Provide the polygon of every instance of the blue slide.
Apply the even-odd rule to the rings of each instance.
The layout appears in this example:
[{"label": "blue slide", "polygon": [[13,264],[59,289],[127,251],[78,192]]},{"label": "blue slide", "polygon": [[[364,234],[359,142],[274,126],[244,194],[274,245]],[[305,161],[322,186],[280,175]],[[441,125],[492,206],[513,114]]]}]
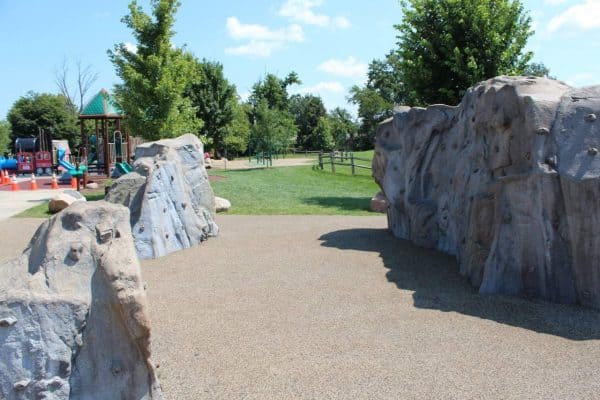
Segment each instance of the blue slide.
[{"label": "blue slide", "polygon": [[66,169],[68,173],[72,176],[82,176],[86,169],[85,165],[81,165],[77,171],[77,169],[74,165],[64,159],[66,151],[63,147],[59,147],[57,150],[58,160],[58,164]]}]

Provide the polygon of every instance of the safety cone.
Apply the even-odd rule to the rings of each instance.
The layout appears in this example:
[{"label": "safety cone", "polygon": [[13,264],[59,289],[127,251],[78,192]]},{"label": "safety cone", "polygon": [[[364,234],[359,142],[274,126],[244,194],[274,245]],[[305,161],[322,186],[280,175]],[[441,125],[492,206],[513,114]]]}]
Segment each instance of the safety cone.
[{"label": "safety cone", "polygon": [[30,190],[37,190],[38,188],[38,187],[34,173],[31,174],[30,183]]},{"label": "safety cone", "polygon": [[71,179],[71,189],[77,189],[77,178],[73,177]]},{"label": "safety cone", "polygon": [[2,180],[2,184],[9,184],[11,181],[10,177],[7,170],[4,170],[3,173]]},{"label": "safety cone", "polygon": [[5,179],[4,170],[0,170],[0,184],[4,184],[5,183]]},{"label": "safety cone", "polygon": [[59,189],[56,175],[53,172],[51,182],[51,189]]},{"label": "safety cone", "polygon": [[16,175],[13,174],[13,176],[11,182],[11,191],[19,191],[19,187],[16,179]]}]

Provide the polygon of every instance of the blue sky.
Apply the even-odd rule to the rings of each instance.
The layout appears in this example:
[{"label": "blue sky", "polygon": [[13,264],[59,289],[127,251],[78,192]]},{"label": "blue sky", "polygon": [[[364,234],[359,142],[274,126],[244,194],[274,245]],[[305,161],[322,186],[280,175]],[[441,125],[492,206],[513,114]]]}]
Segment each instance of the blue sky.
[{"label": "blue sky", "polygon": [[[396,45],[394,25],[402,19],[398,0],[379,0],[375,2],[360,0],[231,0],[213,1],[183,0],[177,15],[175,45],[184,45],[198,57],[222,62],[227,77],[244,97],[251,90],[252,84],[269,72],[282,77],[294,69],[304,83],[294,88],[294,92],[311,92],[322,96],[328,108],[340,106],[352,109],[345,101],[350,86],[364,81],[367,65],[373,58],[380,58]],[[29,91],[42,92],[56,92],[55,72],[65,58],[73,64],[79,60],[100,75],[91,93],[104,87],[110,90],[118,80],[105,52],[119,42],[134,43],[131,34],[120,20],[127,12],[127,1],[106,0],[97,2],[62,0],[0,0],[0,119],[4,118],[14,102]],[[600,0],[524,0],[524,7],[530,11],[536,32],[527,46],[536,53],[534,61],[542,62],[550,68],[552,74],[574,86],[600,84]],[[148,0],[139,1],[148,10]]]}]

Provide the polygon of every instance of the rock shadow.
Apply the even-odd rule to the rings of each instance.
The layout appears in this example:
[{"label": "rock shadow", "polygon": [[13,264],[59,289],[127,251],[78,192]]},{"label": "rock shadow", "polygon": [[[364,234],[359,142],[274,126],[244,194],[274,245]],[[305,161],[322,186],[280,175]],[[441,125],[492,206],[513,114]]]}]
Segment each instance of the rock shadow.
[{"label": "rock shadow", "polygon": [[558,336],[572,340],[600,340],[600,312],[582,307],[557,304],[517,297],[497,295],[480,295],[459,272],[455,257],[434,250],[421,248],[408,241],[395,238],[387,229],[349,229],[331,232],[321,236],[322,246],[335,248],[374,252],[378,252],[387,270],[386,278],[400,289],[413,291],[414,307],[460,313],[538,332]]},{"label": "rock shadow", "polygon": [[323,207],[343,210],[346,211],[369,211],[370,197],[337,197],[313,197],[303,198],[302,200],[305,204],[316,205]]}]

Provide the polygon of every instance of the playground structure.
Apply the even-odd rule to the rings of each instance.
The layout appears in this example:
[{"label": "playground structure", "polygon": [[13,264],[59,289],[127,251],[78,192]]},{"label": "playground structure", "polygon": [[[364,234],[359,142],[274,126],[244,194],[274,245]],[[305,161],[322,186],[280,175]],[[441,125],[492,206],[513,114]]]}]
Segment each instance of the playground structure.
[{"label": "playground structure", "polygon": [[52,174],[54,166],[53,162],[51,145],[52,143],[51,135],[40,128],[37,137],[16,138],[14,146],[15,154],[15,158],[0,157],[0,169],[10,171],[17,174],[28,174],[35,173],[39,175],[45,174],[49,175]]},{"label": "playground structure", "polygon": [[[80,163],[87,166],[87,171],[111,176],[111,169],[117,168],[120,173],[130,172],[129,164],[131,159],[131,139],[128,133],[122,130],[121,122],[125,117],[114,98],[103,88],[86,106],[79,116],[81,132]],[[86,131],[85,120],[94,120],[94,133],[90,135]]]}]

